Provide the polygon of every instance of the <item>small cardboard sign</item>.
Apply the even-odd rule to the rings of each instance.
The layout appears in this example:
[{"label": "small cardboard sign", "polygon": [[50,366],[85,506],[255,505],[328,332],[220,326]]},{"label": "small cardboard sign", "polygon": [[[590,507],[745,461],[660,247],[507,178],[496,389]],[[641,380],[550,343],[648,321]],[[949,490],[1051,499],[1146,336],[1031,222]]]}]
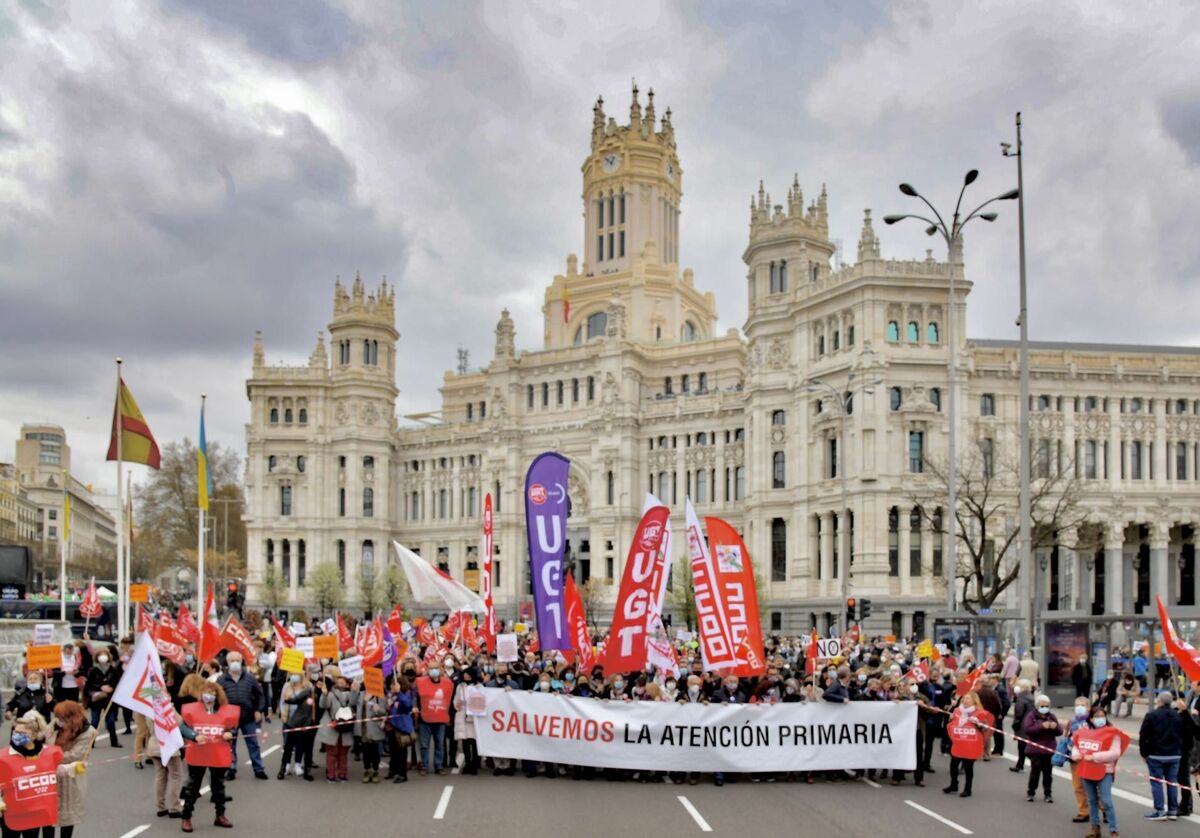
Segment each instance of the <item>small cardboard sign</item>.
[{"label": "small cardboard sign", "polygon": [[292,648],[286,648],[281,651],[279,658],[279,663],[280,669],[286,672],[298,674],[304,670],[305,656],[303,652],[298,649]]},{"label": "small cardboard sign", "polygon": [[486,692],[484,688],[478,685],[473,685],[466,688],[466,706],[467,714],[474,717],[485,716],[487,712],[487,707]]},{"label": "small cardboard sign", "polygon": [[51,644],[53,641],[53,633],[54,625],[50,623],[39,623],[34,625],[33,640],[33,645],[38,646]]},{"label": "small cardboard sign", "polygon": [[135,583],[129,585],[129,599],[131,603],[147,603],[149,598],[149,585],[145,583]]},{"label": "small cardboard sign", "polygon": [[363,659],[361,655],[357,655],[344,658],[338,664],[341,675],[349,680],[353,680],[362,676],[363,672],[363,668],[362,663]]},{"label": "small cardboard sign", "polygon": [[338,659],[338,645],[336,636],[329,635],[311,637],[313,649],[313,657],[318,658]]},{"label": "small cardboard sign", "polygon": [[321,623],[321,628],[324,633],[328,635],[337,635],[337,624],[335,620],[331,618],[328,618]]},{"label": "small cardboard sign", "polygon": [[839,638],[820,638],[817,643],[817,658],[826,660],[834,658],[841,654],[841,642]]},{"label": "small cardboard sign", "polygon": [[676,633],[676,638],[677,642],[684,643],[690,642],[695,635],[691,632],[680,628]]},{"label": "small cardboard sign", "polygon": [[517,635],[513,633],[506,633],[504,634],[498,634],[496,638],[496,645],[497,661],[503,663],[515,662],[518,658],[518,652]]},{"label": "small cardboard sign", "polygon": [[380,698],[385,698],[384,685],[384,676],[381,668],[375,667],[366,667],[361,670],[362,673],[363,685],[368,695]]},{"label": "small cardboard sign", "polygon": [[290,628],[290,633],[295,637],[307,635],[307,625],[303,622],[292,622]]},{"label": "small cardboard sign", "polygon": [[296,642],[295,649],[302,652],[306,658],[315,658],[314,649],[314,638],[310,637],[297,637]]},{"label": "small cardboard sign", "polygon": [[27,647],[26,662],[28,670],[48,670],[62,668],[62,648],[58,645],[31,645]]},{"label": "small cardboard sign", "polygon": [[526,623],[518,622],[514,624],[513,629],[516,635],[524,635],[528,633],[528,627]]}]

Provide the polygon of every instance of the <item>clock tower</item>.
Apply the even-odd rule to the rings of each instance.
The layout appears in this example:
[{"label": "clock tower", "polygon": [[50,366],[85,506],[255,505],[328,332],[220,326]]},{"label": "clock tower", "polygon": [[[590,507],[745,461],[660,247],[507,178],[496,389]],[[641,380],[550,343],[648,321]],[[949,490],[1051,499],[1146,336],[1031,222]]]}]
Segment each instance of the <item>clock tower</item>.
[{"label": "clock tower", "polygon": [[[545,345],[550,346],[579,344],[601,337],[617,337],[648,342],[688,341],[713,336],[716,325],[715,301],[711,293],[702,294],[693,289],[691,269],[681,271],[679,240],[682,177],[669,107],[659,121],[651,89],[644,110],[634,83],[628,125],[606,115],[602,97],[594,105],[590,153],[583,164],[584,243],[582,265],[575,255],[568,256],[567,274],[558,276],[545,293]],[[620,310],[622,325],[609,328],[607,313],[610,304]]]}]

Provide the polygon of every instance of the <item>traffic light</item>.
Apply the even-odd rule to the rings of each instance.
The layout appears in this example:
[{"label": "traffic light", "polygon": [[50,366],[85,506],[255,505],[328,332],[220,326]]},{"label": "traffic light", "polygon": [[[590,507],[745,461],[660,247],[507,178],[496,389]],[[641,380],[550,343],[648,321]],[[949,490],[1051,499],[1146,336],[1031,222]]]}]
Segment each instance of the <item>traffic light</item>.
[{"label": "traffic light", "polygon": [[859,621],[865,621],[869,616],[871,612],[871,599],[862,598],[858,600],[859,606]]},{"label": "traffic light", "polygon": [[856,620],[856,599],[851,597],[846,600],[846,611],[847,625],[854,623]]}]

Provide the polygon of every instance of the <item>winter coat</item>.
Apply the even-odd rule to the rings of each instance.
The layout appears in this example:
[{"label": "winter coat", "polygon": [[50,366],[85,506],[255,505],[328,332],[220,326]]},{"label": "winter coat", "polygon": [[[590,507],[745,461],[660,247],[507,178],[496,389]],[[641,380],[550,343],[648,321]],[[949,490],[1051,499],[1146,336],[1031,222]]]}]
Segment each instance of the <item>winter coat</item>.
[{"label": "winter coat", "polygon": [[358,692],[350,690],[341,691],[330,689],[320,696],[319,705],[325,712],[325,718],[317,733],[317,741],[324,746],[341,745],[348,746],[352,744],[353,736],[352,730],[338,731],[334,724],[338,709],[345,707],[355,710],[358,705]]},{"label": "winter coat", "polygon": [[1012,729],[1015,734],[1021,734],[1026,717],[1035,707],[1034,697],[1027,691],[1019,693],[1013,706],[1013,712]]},{"label": "winter coat", "polygon": [[[1045,749],[1027,746],[1027,754],[1034,756],[1049,756],[1055,749],[1059,735],[1063,732],[1060,723],[1053,713],[1041,714],[1035,708],[1026,714],[1022,727],[1024,736],[1033,742],[1044,747]],[[1053,723],[1053,728],[1047,729],[1042,727],[1044,723]]]},{"label": "winter coat", "polygon": [[415,695],[411,688],[409,692],[396,692],[391,694],[388,707],[389,720],[394,732],[411,735],[414,731],[413,718],[411,714],[414,706]]},{"label": "winter coat", "polygon": [[108,686],[115,689],[120,680],[122,673],[122,667],[118,663],[108,662],[106,671],[96,664],[87,673],[84,694],[85,701],[90,705],[97,704],[102,708],[108,701],[111,693],[96,697],[101,691],[101,686]]},{"label": "winter coat", "polygon": [[[91,726],[86,725],[69,748],[64,749],[62,761],[57,768],[57,784],[59,819],[59,826],[73,826],[82,823],[85,816],[89,779],[89,773],[75,774],[75,764],[84,758],[87,753],[92,734]],[[48,744],[54,744],[59,730],[55,728],[49,732],[47,740]]]},{"label": "winter coat", "polygon": [[237,705],[240,710],[239,726],[250,724],[255,721],[254,714],[265,710],[265,700],[261,685],[256,677],[244,668],[237,679],[226,673],[221,674],[217,679],[217,683],[225,692],[229,704]]},{"label": "winter coat", "polygon": [[1139,750],[1143,759],[1151,757],[1179,757],[1182,753],[1183,736],[1182,721],[1178,712],[1173,708],[1168,706],[1157,708],[1146,715],[1143,720],[1138,737]]},{"label": "winter coat", "polygon": [[282,713],[286,728],[305,727],[314,724],[315,696],[315,691],[311,684],[307,686],[297,685],[294,689],[290,683],[284,686],[281,701]]},{"label": "winter coat", "polygon": [[453,700],[453,705],[456,712],[454,719],[454,735],[456,740],[475,739],[475,724],[474,717],[468,714],[466,710],[466,688],[476,685],[459,682],[455,689]]},{"label": "winter coat", "polygon": [[385,719],[381,717],[387,716],[387,704],[385,699],[367,695],[364,690],[359,696],[357,704],[357,718],[361,719],[360,726],[360,735],[365,741],[378,742],[384,741],[386,737],[384,726]]}]

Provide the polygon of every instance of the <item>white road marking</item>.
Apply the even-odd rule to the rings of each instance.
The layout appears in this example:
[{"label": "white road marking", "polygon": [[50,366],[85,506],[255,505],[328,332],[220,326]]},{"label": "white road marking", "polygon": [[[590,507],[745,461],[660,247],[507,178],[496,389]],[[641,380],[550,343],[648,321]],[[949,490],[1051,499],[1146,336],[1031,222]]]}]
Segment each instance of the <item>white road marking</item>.
[{"label": "white road marking", "polygon": [[433,819],[444,819],[445,814],[454,788],[452,785],[447,785],[443,791],[433,815]]},{"label": "white road marking", "polygon": [[883,788],[880,784],[864,776],[865,777],[860,778],[862,781],[873,788],[878,789]]},{"label": "white road marking", "polygon": [[711,832],[712,828],[686,796],[680,795],[676,798],[697,824],[702,832]]},{"label": "white road marking", "polygon": [[150,824],[143,824],[123,834],[120,838],[134,838],[150,828]]},{"label": "white road marking", "polygon": [[[1149,797],[1139,795],[1118,787],[1114,784],[1111,788],[1111,792],[1114,797],[1123,799],[1143,806],[1149,809],[1153,809],[1153,800]],[[1070,782],[1072,777],[1068,769],[1053,768],[1052,772],[1054,776]],[[1190,815],[1179,820],[1182,820],[1200,824],[1200,816]],[[1005,759],[1015,762],[1018,757],[1005,753]]]},{"label": "white road marking", "polygon": [[905,800],[905,804],[952,828],[965,835],[973,835],[972,831],[961,825],[911,800]]},{"label": "white road marking", "polygon": [[[260,757],[264,758],[279,750],[281,746],[277,744],[260,752]],[[252,760],[246,760],[244,764],[247,766],[252,766]]]}]

